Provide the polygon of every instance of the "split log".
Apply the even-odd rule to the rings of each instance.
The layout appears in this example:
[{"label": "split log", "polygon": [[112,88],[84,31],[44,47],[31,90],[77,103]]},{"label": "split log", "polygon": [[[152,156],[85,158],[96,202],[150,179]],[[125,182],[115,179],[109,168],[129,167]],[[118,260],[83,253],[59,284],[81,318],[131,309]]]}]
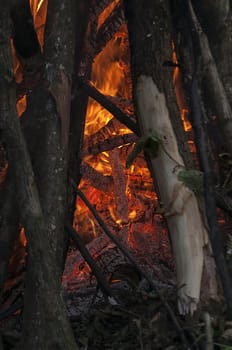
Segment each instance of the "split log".
[{"label": "split log", "polygon": [[[186,142],[182,137],[183,131],[179,134],[181,139],[176,138],[177,131],[182,129],[176,123],[170,124],[175,120],[180,120],[173,87],[171,83],[172,79],[172,72],[162,65],[164,61],[172,61],[172,41],[170,12],[168,2],[162,1],[156,4],[150,1],[143,4],[139,1],[125,0],[126,17],[128,25],[132,59],[132,71],[135,100],[141,132],[145,134],[150,130],[154,130],[161,136],[163,147],[159,147],[157,158],[150,157],[152,167],[160,199],[164,207],[164,214],[166,218],[172,243],[174,255],[176,261],[178,286],[181,287],[178,292],[179,298],[178,304],[180,313],[193,313],[199,301],[203,263],[203,246],[205,242],[206,232],[197,201],[194,194],[178,180],[178,172],[185,167],[182,154],[183,147],[178,148],[177,139],[180,147],[182,142]],[[137,32],[136,28],[141,28]]]}]

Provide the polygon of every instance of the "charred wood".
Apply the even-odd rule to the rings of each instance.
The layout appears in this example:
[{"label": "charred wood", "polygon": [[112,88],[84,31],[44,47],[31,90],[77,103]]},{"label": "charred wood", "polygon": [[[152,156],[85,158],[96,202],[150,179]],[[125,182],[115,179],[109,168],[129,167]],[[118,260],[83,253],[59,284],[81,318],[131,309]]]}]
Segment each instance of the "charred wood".
[{"label": "charred wood", "polygon": [[177,332],[181,338],[186,349],[189,349],[189,344],[186,338],[184,331],[176,317],[172,309],[167,301],[160,292],[156,284],[151,278],[149,274],[142,268],[140,266],[135,259],[127,249],[115,236],[108,228],[96,210],[91,204],[81,191],[77,189],[76,184],[73,183],[74,188],[75,187],[77,195],[79,196],[90,210],[96,219],[99,224],[103,229],[105,233],[114,243],[131,263],[140,276],[142,276],[147,280],[150,285],[156,292],[167,311],[174,325]]},{"label": "charred wood", "polygon": [[100,288],[105,296],[112,296],[112,291],[106,280],[102,274],[101,271],[87,249],[76,231],[69,225],[65,225],[65,229],[66,231],[70,236],[73,240],[77,246],[81,254],[90,267],[98,282]]},{"label": "charred wood", "polygon": [[113,182],[113,178],[110,176],[105,176],[101,174],[98,172],[87,163],[83,162],[81,166],[81,171],[82,175],[86,181],[96,188],[100,190],[105,192],[109,192],[112,191]]},{"label": "charred wood", "polygon": [[[89,154],[90,155],[96,155],[100,153],[105,151],[109,151],[117,147],[136,142],[138,138],[136,134],[130,133],[132,134],[117,135],[110,138],[108,138],[101,142],[90,144],[85,147],[83,151],[83,157]],[[89,137],[89,141],[92,143],[91,137]]]},{"label": "charred wood", "polygon": [[106,45],[113,37],[125,20],[122,2],[119,2],[110,14],[105,21],[100,27],[98,30],[96,38],[96,44],[97,42],[95,54],[97,55]]},{"label": "charred wood", "polygon": [[108,6],[112,3],[113,0],[104,0],[100,1],[96,0],[93,0],[91,6],[91,13],[92,11],[97,18],[106,8]]},{"label": "charred wood", "polygon": [[[107,98],[119,108],[124,111],[133,118],[135,119],[135,113],[134,106],[132,100],[132,94],[130,100],[119,96],[115,96],[105,95]],[[130,83],[126,84],[126,86],[131,86],[131,81],[130,79]]]},{"label": "charred wood", "polygon": [[108,138],[112,137],[114,135],[118,135],[120,132],[120,128],[121,130],[124,126],[123,124],[119,122],[116,118],[112,118],[110,121],[97,132],[93,134],[85,136],[85,148],[88,148],[90,145],[90,147],[99,142],[103,142],[104,141]]},{"label": "charred wood", "polygon": [[130,116],[125,113],[115,105],[106,97],[95,88],[95,87],[85,80],[79,79],[81,85],[87,93],[88,95],[94,99],[99,103],[111,113],[122,123],[126,126],[136,134],[139,134],[139,130],[137,125],[136,124],[131,118]]}]

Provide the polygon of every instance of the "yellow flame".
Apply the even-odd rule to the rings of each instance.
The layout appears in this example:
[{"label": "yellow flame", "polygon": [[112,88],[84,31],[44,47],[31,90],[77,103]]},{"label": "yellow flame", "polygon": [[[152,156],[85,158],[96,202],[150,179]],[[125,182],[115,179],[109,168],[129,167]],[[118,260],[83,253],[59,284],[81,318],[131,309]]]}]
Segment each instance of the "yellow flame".
[{"label": "yellow flame", "polygon": [[[96,58],[93,64],[92,80],[96,88],[104,94],[112,96],[116,96],[119,90],[120,86],[124,80],[124,73],[122,68],[118,61],[119,54],[120,48],[120,44],[115,37],[109,43],[105,48]],[[85,134],[90,135],[99,131],[102,127],[106,125],[113,116],[97,102],[90,99],[88,106],[87,112],[87,116],[85,128]]]},{"label": "yellow flame", "polygon": [[32,14],[34,21],[34,25],[41,48],[41,50],[43,50],[44,36],[44,30],[46,21],[47,11],[48,0],[30,0],[30,5]]},{"label": "yellow flame", "polygon": [[136,218],[136,210],[132,210],[129,214],[129,219],[132,220]]}]

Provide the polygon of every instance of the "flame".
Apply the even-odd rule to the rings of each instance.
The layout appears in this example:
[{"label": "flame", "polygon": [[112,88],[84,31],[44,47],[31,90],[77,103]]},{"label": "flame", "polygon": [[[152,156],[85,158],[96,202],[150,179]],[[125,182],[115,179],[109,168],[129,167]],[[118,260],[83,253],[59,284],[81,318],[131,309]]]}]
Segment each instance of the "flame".
[{"label": "flame", "polygon": [[[92,81],[95,87],[101,92],[106,95],[112,96],[116,96],[124,80],[124,72],[122,67],[119,62],[120,54],[120,42],[117,37],[114,37],[105,48],[95,59],[92,69]],[[97,132],[111,120],[113,116],[105,109],[95,101],[91,99],[88,105],[86,122],[85,129],[85,135],[90,135]]]},{"label": "flame", "polygon": [[30,0],[30,4],[32,15],[34,20],[34,24],[35,30],[37,34],[38,40],[40,44],[41,50],[43,50],[44,36],[45,23],[46,23],[47,10],[48,0]]},{"label": "flame", "polygon": [[[186,101],[182,84],[182,81],[181,74],[179,66],[174,67],[173,78],[173,82],[174,84],[177,101],[181,114],[181,118],[183,122],[185,132],[189,132],[192,128],[191,123],[190,123],[188,118],[189,112],[188,107],[187,109]],[[172,48],[173,52],[172,59],[174,64],[178,64],[177,56],[175,51],[174,44],[172,41]]]},{"label": "flame", "polygon": [[21,243],[25,248],[27,244],[26,235],[25,237],[25,232],[24,228],[21,228],[19,236],[19,239]]},{"label": "flame", "polygon": [[102,24],[103,24],[107,17],[108,17],[115,7],[119,2],[121,0],[115,0],[111,2],[99,16],[98,21],[98,30]]},{"label": "flame", "polygon": [[[44,36],[44,31],[46,19],[47,11],[47,6],[48,0],[30,0],[30,5],[34,23],[35,30],[37,34],[38,40],[40,44],[41,50],[43,50]],[[16,53],[13,43],[12,39],[11,41],[11,45],[13,62],[13,67],[15,79],[16,83],[19,84],[22,82],[23,78],[22,71],[22,67]],[[16,102],[16,106],[17,112],[19,117],[23,114],[26,109],[27,104],[26,95],[24,95]]]}]

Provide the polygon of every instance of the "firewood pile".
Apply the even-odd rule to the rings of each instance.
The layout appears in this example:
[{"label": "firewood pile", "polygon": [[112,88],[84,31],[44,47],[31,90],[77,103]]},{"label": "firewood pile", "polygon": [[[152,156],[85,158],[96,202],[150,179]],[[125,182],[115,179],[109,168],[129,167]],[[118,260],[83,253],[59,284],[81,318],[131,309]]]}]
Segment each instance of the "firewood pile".
[{"label": "firewood pile", "polygon": [[[124,245],[137,261],[148,273],[151,279],[159,286],[173,290],[174,280],[174,265],[166,226],[159,211],[157,198],[149,171],[143,153],[137,157],[131,170],[125,168],[126,160],[138,138],[138,131],[132,102],[129,46],[123,10],[121,1],[97,1],[90,11],[88,41],[81,61],[79,73],[81,89],[96,101],[89,100],[87,111],[84,142],[81,146],[81,156],[82,160],[80,168],[81,180],[79,187],[100,215],[108,228]],[[107,282],[120,298],[125,290],[131,295],[134,290],[149,290],[149,284],[136,270],[132,263],[125,257],[116,244],[107,237],[88,208],[77,198],[73,225]],[[80,317],[87,312],[94,298],[103,302],[105,299],[97,280],[87,262],[76,247],[75,242],[71,240],[67,255],[63,277],[63,283],[70,318]],[[13,323],[20,319],[24,281],[24,274],[26,262],[26,250],[21,241],[17,240],[9,270],[0,315],[3,329],[8,327],[8,320]],[[18,98],[21,98],[28,89],[28,84],[36,85],[36,81],[28,82],[25,78],[18,86]],[[103,117],[98,117],[103,112]]]}]

